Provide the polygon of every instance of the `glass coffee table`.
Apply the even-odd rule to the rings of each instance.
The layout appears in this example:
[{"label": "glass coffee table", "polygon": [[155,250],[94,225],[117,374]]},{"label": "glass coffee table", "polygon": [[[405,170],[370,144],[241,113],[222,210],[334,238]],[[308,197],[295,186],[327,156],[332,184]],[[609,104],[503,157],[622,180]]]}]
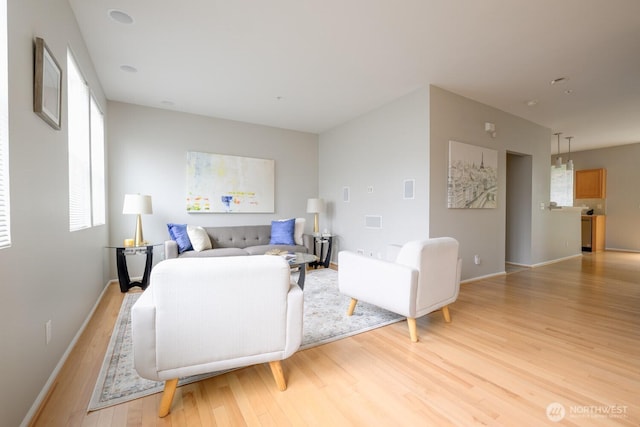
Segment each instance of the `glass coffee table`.
[{"label": "glass coffee table", "polygon": [[319,258],[315,255],[306,253],[298,252],[300,253],[288,254],[285,257],[289,263],[290,267],[293,268],[298,267],[299,271],[298,284],[302,290],[304,290],[304,286],[306,274],[306,266],[310,263],[317,262]]}]

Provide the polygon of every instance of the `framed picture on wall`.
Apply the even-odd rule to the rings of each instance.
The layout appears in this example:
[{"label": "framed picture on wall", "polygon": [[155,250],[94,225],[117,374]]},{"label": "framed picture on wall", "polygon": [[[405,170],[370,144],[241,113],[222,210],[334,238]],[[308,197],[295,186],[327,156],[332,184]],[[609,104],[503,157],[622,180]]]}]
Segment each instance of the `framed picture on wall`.
[{"label": "framed picture on wall", "polygon": [[198,152],[187,152],[187,181],[186,211],[191,213],[275,213],[275,161],[270,159],[262,159]]},{"label": "framed picture on wall", "polygon": [[58,131],[61,127],[61,101],[62,71],[59,65],[42,38],[37,37],[35,40],[34,77],[34,112],[52,127]]},{"label": "framed picture on wall", "polygon": [[498,190],[497,171],[498,158],[496,150],[449,140],[448,194],[448,208],[497,208],[496,198]]}]

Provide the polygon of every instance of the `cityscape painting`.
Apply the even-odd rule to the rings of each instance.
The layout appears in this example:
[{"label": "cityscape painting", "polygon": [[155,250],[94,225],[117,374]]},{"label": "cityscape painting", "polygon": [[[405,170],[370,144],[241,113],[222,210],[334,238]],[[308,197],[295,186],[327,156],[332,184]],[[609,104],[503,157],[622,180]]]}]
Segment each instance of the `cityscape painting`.
[{"label": "cityscape painting", "polygon": [[497,208],[497,166],[498,158],[496,150],[449,140],[448,196],[448,208]]}]

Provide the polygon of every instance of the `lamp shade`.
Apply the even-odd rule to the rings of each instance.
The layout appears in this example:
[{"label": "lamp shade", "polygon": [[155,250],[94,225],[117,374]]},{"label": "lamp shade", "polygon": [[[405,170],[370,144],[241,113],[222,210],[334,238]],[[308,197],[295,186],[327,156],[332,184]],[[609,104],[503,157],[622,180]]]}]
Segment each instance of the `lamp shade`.
[{"label": "lamp shade", "polygon": [[319,213],[324,212],[325,205],[324,204],[324,200],[320,198],[312,198],[307,200],[307,213]]},{"label": "lamp shade", "polygon": [[130,194],[126,194],[124,200],[122,214],[152,214],[152,200],[150,195]]}]

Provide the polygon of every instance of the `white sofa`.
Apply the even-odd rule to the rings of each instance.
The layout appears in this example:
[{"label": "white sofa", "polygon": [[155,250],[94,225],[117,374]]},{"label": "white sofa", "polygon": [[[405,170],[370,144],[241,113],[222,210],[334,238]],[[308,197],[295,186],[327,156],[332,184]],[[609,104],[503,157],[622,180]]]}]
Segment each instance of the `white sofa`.
[{"label": "white sofa", "polygon": [[419,241],[410,241],[396,251],[397,257],[391,261],[381,260],[346,251],[339,252],[339,286],[340,292],[352,298],[347,314],[352,316],[358,300],[373,304],[406,317],[408,323],[411,341],[418,342],[416,322],[417,318],[442,308],[445,321],[450,323],[449,305],[458,298],[461,269],[461,261],[458,257],[458,242],[449,236]]},{"label": "white sofa", "polygon": [[157,381],[165,381],[165,390],[159,410],[161,418],[169,413],[178,378],[262,363],[269,362],[279,390],[284,390],[286,386],[280,362],[293,354],[299,347],[302,339],[303,295],[299,287],[290,281],[290,266],[284,258],[277,256],[254,256],[174,259],[162,261],[152,271],[149,286],[132,308],[132,331],[135,368],[141,377]]}]

